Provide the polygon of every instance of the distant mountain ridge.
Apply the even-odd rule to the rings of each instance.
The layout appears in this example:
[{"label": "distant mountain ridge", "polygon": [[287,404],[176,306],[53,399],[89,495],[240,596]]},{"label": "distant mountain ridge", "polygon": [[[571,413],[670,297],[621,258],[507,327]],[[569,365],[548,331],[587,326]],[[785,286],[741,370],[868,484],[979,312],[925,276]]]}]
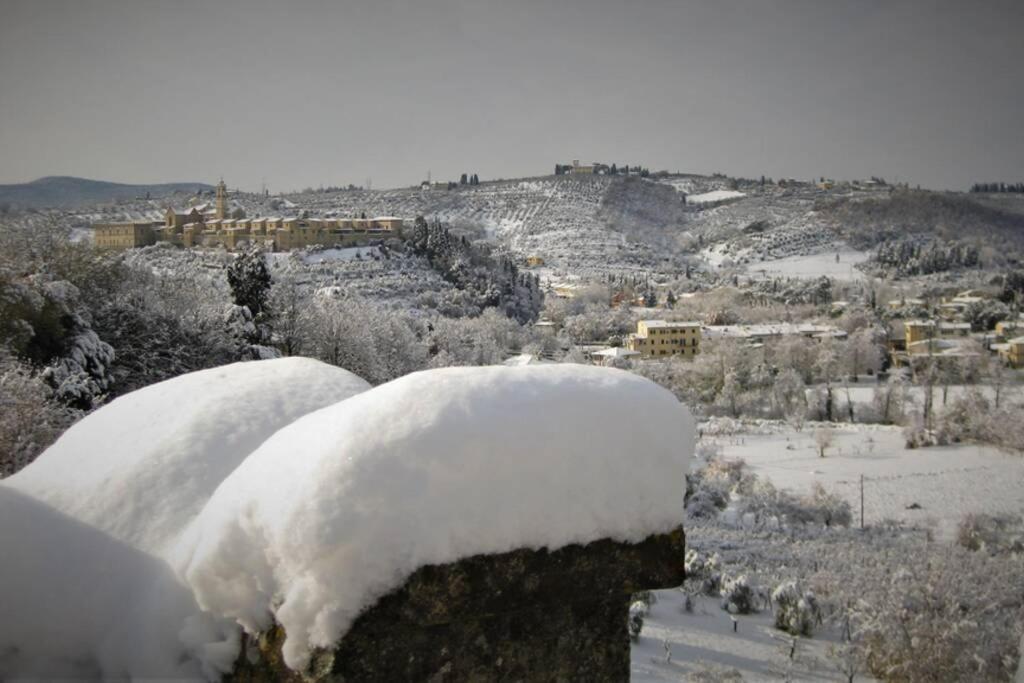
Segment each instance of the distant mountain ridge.
[{"label": "distant mountain ridge", "polygon": [[67,208],[90,204],[149,196],[155,198],[179,192],[194,193],[200,190],[213,190],[213,185],[195,182],[152,184],[148,185],[126,184],[66,176],[49,176],[25,183],[0,185],[0,203],[20,208],[32,208],[55,207]]}]

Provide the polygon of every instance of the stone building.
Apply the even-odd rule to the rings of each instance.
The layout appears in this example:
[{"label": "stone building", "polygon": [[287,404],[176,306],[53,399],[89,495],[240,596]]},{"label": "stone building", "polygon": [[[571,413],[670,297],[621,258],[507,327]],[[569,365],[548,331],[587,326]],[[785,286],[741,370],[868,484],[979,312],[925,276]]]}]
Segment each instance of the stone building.
[{"label": "stone building", "polygon": [[104,249],[124,249],[151,245],[156,242],[159,223],[155,224],[151,221],[129,221],[94,225],[94,243],[96,247]]},{"label": "stone building", "polygon": [[121,249],[145,246],[161,241],[186,247],[220,247],[233,250],[249,245],[258,245],[278,252],[318,245],[329,247],[359,245],[374,240],[401,236],[403,220],[392,215],[372,218],[311,218],[287,217],[229,218],[227,208],[227,189],[223,179],[217,185],[215,205],[203,204],[182,209],[167,208],[163,225],[149,222],[100,224],[93,225],[96,246],[102,248]]}]

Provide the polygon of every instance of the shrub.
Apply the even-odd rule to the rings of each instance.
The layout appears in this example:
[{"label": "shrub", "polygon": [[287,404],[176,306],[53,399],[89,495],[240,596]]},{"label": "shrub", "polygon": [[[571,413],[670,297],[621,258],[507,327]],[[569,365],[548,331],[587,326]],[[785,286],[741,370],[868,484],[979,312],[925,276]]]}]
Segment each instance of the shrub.
[{"label": "shrub", "polygon": [[777,628],[793,635],[811,636],[815,625],[821,623],[821,614],[818,602],[813,592],[802,590],[796,581],[791,581],[782,582],[772,593],[772,600],[775,606],[775,624]]},{"label": "shrub", "polygon": [[648,612],[648,605],[642,601],[638,600],[631,604],[629,610],[628,625],[630,638],[633,642],[637,642],[643,627],[644,622],[644,618]]},{"label": "shrub", "polygon": [[722,609],[727,611],[731,614],[749,614],[757,611],[760,605],[759,592],[749,578],[745,574],[734,577],[729,577],[722,581],[720,592],[722,599]]},{"label": "shrub", "polygon": [[967,514],[958,526],[957,543],[968,550],[975,551],[983,550],[992,554],[1005,553],[1024,553],[1024,518],[1017,516],[993,516],[982,514]]},{"label": "shrub", "polygon": [[0,478],[10,475],[27,465],[55,440],[63,430],[77,419],[79,413],[53,400],[51,390],[41,378],[32,372],[30,367],[9,356],[6,352],[0,350]]},{"label": "shrub", "polygon": [[869,671],[876,677],[885,680],[916,681],[949,680],[1009,680],[1020,656],[1017,650],[1024,623],[1024,605],[1020,591],[1022,577],[1018,560],[1008,561],[981,553],[947,551],[930,556],[930,560],[909,563],[863,590],[852,613],[857,635],[863,646]]},{"label": "shrub", "polygon": [[721,584],[721,578],[720,560],[718,554],[705,555],[692,548],[687,551],[684,562],[684,569],[686,576],[686,581],[690,586],[694,586],[699,593],[706,595],[714,595],[719,591]]}]

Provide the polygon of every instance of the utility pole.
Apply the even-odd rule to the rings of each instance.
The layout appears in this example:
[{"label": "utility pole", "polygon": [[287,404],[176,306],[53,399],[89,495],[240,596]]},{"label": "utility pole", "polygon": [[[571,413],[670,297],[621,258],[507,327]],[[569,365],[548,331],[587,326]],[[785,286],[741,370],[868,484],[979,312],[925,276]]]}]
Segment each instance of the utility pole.
[{"label": "utility pole", "polygon": [[863,530],[864,528],[864,477],[863,473],[860,477],[860,529]]}]

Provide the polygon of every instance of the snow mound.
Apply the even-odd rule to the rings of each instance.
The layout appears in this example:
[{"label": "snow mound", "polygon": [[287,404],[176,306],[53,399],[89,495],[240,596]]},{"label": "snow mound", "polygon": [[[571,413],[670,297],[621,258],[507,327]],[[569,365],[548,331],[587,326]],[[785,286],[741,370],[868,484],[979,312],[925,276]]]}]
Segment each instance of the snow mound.
[{"label": "snow mound", "polygon": [[117,399],[75,424],[32,464],[3,482],[139,549],[160,553],[171,545],[178,534],[201,509],[218,485],[260,444],[279,429],[307,413],[342,400],[370,388],[364,380],[344,370],[309,359],[289,358],[239,363],[192,373],[149,386]]},{"label": "snow mound", "polygon": [[669,392],[640,377],[614,369],[556,365],[516,367],[452,368],[412,374],[301,418],[272,436],[223,481],[182,539],[172,562],[205,610],[231,618],[253,631],[268,627],[272,616],[286,628],[285,662],[294,669],[307,664],[311,648],[336,643],[361,611],[398,586],[417,568],[483,553],[500,553],[523,547],[551,549],[606,537],[631,542],[674,528],[682,520],[684,476],[693,454],[694,426],[690,415]]},{"label": "snow mound", "polygon": [[168,564],[0,483],[0,547],[5,555],[0,563],[0,669],[0,679],[136,679],[159,678],[181,679],[214,678],[230,669],[240,644],[236,625],[202,614],[190,591],[178,581]]}]

